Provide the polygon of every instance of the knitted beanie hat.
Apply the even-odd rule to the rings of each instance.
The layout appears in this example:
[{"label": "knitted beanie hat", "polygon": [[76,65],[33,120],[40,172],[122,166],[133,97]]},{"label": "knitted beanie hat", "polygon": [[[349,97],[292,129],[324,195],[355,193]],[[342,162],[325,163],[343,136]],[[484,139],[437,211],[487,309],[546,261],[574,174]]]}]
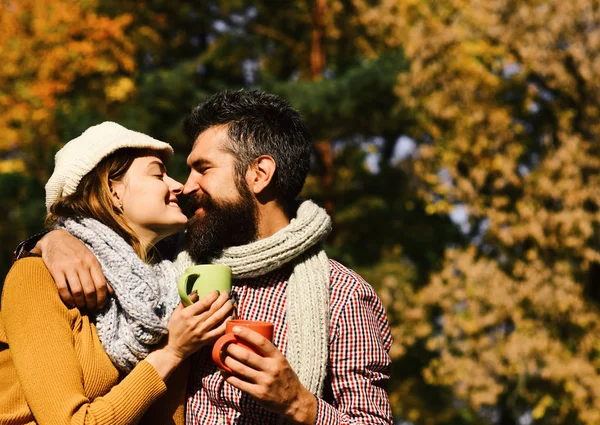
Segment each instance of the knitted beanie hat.
[{"label": "knitted beanie hat", "polygon": [[159,150],[165,153],[169,160],[173,154],[173,149],[169,144],[155,139],[145,134],[130,130],[114,122],[104,122],[89,128],[77,138],[71,140],[61,149],[57,153],[55,157],[55,168],[45,187],[46,195],[46,206],[49,211],[53,203],[62,197],[67,196],[74,193],[81,179],[95,167],[103,159],[114,152],[122,148],[135,148]]}]

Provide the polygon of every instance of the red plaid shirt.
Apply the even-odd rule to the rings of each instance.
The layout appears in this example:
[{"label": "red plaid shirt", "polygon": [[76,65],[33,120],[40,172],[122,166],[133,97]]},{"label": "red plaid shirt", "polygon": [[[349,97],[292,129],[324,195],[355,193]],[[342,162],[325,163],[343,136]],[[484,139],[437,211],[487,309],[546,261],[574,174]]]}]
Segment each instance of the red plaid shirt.
[{"label": "red plaid shirt", "polygon": [[[384,308],[371,286],[353,271],[330,259],[331,273],[330,300],[329,363],[323,399],[318,399],[317,424],[392,424],[393,420],[386,388],[390,375],[391,360],[388,354],[392,340]],[[210,352],[211,347],[206,347],[193,357],[188,385],[188,399],[186,409],[186,424],[279,424],[278,416],[264,409],[248,395],[225,382],[211,359]],[[287,343],[286,302],[287,281],[291,272],[288,266],[259,278],[234,281],[232,291],[238,298],[238,315],[239,319],[269,321],[274,323],[274,343],[285,356]]]}]

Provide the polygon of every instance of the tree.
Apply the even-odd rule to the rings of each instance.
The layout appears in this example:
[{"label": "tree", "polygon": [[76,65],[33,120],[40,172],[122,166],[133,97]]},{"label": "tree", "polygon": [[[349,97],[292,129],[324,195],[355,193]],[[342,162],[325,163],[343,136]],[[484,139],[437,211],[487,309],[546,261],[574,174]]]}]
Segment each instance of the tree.
[{"label": "tree", "polygon": [[3,160],[15,154],[25,163],[21,166],[16,166],[17,171],[25,169],[41,180],[47,179],[46,168],[37,165],[51,163],[52,150],[58,143],[59,126],[52,113],[61,107],[62,96],[74,90],[85,90],[88,97],[97,96],[108,102],[122,100],[132,88],[126,77],[136,69],[132,56],[134,48],[125,37],[125,32],[131,17],[125,14],[114,20],[94,12],[95,1],[83,2],[47,0],[38,1],[18,0],[6,0],[1,3],[0,23],[3,27],[0,42],[3,66],[0,72],[0,131],[4,134],[0,150]]},{"label": "tree", "polygon": [[[335,232],[326,246],[331,256],[356,269],[374,285],[386,303],[395,338],[392,401],[396,415],[414,421],[473,423],[453,406],[454,393],[434,380],[424,380],[422,372],[436,357],[436,352],[425,345],[430,328],[429,311],[420,306],[420,290],[441,266],[446,246],[462,247],[464,237],[448,217],[431,188],[425,185],[423,156],[409,154],[399,159],[396,154],[399,136],[411,133],[412,140],[422,143],[423,116],[411,97],[397,90],[398,75],[413,74],[413,57],[408,57],[391,31],[378,32],[400,15],[396,12],[371,21],[388,2],[376,7],[356,0],[300,0],[288,2],[256,1],[251,4],[237,0],[202,2],[202,7],[163,0],[112,0],[76,3],[63,0],[31,2],[13,0],[13,19],[24,24],[10,33],[16,62],[44,56],[46,50],[57,56],[50,64],[27,62],[23,73],[0,79],[1,94],[14,88],[59,81],[44,104],[36,97],[24,101],[28,115],[19,122],[6,119],[7,126],[23,134],[7,156],[18,162],[5,162],[5,170],[14,170],[14,164],[29,164],[35,175],[1,174],[2,180],[11,183],[1,195],[8,199],[5,226],[1,229],[7,260],[15,244],[39,228],[43,211],[42,186],[52,166],[52,155],[59,145],[93,124],[110,119],[174,144],[176,156],[168,171],[180,179],[186,178],[183,158],[189,147],[181,131],[181,120],[198,101],[219,90],[245,87],[262,89],[282,95],[301,111],[318,143],[314,165],[303,194],[329,206],[335,222]],[[38,110],[45,114],[47,127],[21,125]],[[36,32],[30,30],[32,15],[52,24]],[[67,45],[75,55],[60,56]],[[47,68],[55,71],[45,75],[38,70]],[[86,30],[94,41],[90,47]],[[63,82],[61,69],[68,69]],[[89,58],[79,53],[89,49]]]},{"label": "tree", "polygon": [[[462,237],[445,213],[425,212],[426,205],[417,195],[418,184],[413,180],[415,161],[396,161],[393,157],[399,136],[415,126],[415,111],[406,107],[394,92],[397,76],[410,66],[399,44],[386,46],[379,34],[373,34],[366,18],[371,9],[362,10],[352,1],[308,2],[254,2],[251,8],[232,1],[221,3],[225,31],[214,41],[233,63],[246,61],[255,66],[251,83],[255,86],[282,95],[301,111],[316,139],[321,141],[321,150],[317,149],[315,165],[303,194],[332,206],[335,232],[328,242],[328,253],[362,273],[386,298],[391,321],[394,325],[407,322],[400,315],[414,310],[414,293],[429,280],[429,274],[438,268],[447,243],[460,244]],[[423,346],[404,355],[403,345],[410,333],[395,325],[393,406],[396,415],[407,418],[430,416],[433,410],[437,419],[453,417],[457,410],[450,407],[451,393],[423,381],[421,373],[431,356]],[[377,158],[375,170],[366,169],[365,162],[368,156]],[[322,75],[315,76],[314,69],[321,69]],[[319,19],[314,18],[317,10],[321,15]]]},{"label": "tree", "polygon": [[65,0],[5,0],[0,3],[0,52],[3,62],[0,73],[0,178],[4,189],[0,195],[3,206],[2,219],[2,233],[3,247],[0,267],[3,272],[8,269],[12,252],[18,241],[41,228],[43,216],[42,185],[47,179],[52,168],[54,154],[58,147],[74,129],[65,127],[61,117],[68,116],[74,107],[69,98],[73,93],[85,93],[86,103],[108,105],[125,100],[134,88],[130,78],[136,67],[133,57],[134,47],[127,39],[126,32],[132,16],[122,15],[113,19],[95,12],[96,1],[81,2]]},{"label": "tree", "polygon": [[474,423],[513,423],[523,415],[531,415],[539,424],[594,424],[600,421],[599,327],[598,296],[600,161],[597,139],[600,130],[597,73],[600,69],[600,4],[596,1],[501,1],[485,2],[453,0],[410,2],[384,1],[373,9],[367,2],[357,1],[365,23],[387,41],[389,47],[403,44],[411,70],[398,76],[396,92],[404,106],[414,110],[416,124],[409,132],[419,143],[420,157],[414,168],[421,181],[420,192],[430,211],[446,212],[458,204],[467,206],[472,242],[468,248],[447,250],[445,266],[415,298],[416,311],[410,316],[398,311],[397,329],[404,352],[409,353],[413,344],[424,343],[433,356],[422,373],[426,383],[450,389]]}]

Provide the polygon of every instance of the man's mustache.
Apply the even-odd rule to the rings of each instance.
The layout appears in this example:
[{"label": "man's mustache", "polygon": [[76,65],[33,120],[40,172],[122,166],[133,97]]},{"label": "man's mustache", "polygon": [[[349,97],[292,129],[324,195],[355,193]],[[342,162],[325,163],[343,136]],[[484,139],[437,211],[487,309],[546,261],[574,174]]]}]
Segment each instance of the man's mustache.
[{"label": "man's mustache", "polygon": [[184,214],[189,218],[193,217],[196,210],[201,207],[206,209],[208,207],[214,205],[210,196],[206,194],[192,194],[190,195],[181,195],[178,199],[178,203]]}]

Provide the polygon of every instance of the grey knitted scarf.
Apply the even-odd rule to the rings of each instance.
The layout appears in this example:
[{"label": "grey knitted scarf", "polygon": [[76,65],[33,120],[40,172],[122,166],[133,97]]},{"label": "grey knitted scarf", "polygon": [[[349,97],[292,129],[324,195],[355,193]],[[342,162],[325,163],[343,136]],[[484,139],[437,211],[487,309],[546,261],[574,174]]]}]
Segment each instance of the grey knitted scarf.
[{"label": "grey knitted scarf", "polygon": [[115,291],[115,297],[109,297],[106,305],[95,317],[98,334],[103,347],[114,364],[123,372],[129,372],[136,364],[147,356],[167,332],[167,322],[179,300],[176,282],[179,273],[173,262],[166,260],[156,264],[144,263],[129,244],[110,228],[95,220],[88,218],[81,219],[66,219],[59,222],[58,227],[63,228],[79,239],[89,248],[99,261],[106,279]]},{"label": "grey knitted scarf", "polygon": [[[331,231],[331,220],[326,211],[310,201],[304,201],[299,207],[295,218],[291,220],[290,224],[270,237],[246,245],[227,248],[215,263],[227,265],[232,268],[232,276],[237,279],[257,277],[277,269],[288,263],[293,263],[293,271],[288,281],[287,294],[287,318],[288,334],[287,359],[304,386],[318,397],[322,396],[328,361],[330,268],[328,258],[319,244]],[[176,263],[181,270],[195,264],[187,252],[183,251],[178,255]]]}]

